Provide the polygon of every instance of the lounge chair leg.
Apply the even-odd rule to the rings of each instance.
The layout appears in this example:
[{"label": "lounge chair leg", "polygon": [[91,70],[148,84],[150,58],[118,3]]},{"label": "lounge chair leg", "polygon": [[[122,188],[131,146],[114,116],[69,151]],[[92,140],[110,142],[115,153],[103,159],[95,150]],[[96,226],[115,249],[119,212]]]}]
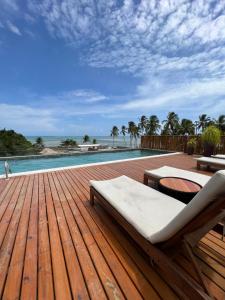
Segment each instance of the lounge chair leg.
[{"label": "lounge chair leg", "polygon": [[148,175],[146,174],[144,174],[144,178],[143,183],[146,185],[148,185]]},{"label": "lounge chair leg", "polygon": [[92,190],[90,190],[90,202],[91,206],[94,206],[94,192],[93,194]]},{"label": "lounge chair leg", "polygon": [[185,249],[186,249],[189,256],[194,266],[196,272],[205,291],[210,297],[214,298],[210,291],[209,290],[202,273],[200,266],[199,266],[197,261],[194,255],[192,247],[189,244],[185,239],[184,241]]},{"label": "lounge chair leg", "polygon": [[197,169],[200,170],[200,164],[201,163],[197,162]]}]

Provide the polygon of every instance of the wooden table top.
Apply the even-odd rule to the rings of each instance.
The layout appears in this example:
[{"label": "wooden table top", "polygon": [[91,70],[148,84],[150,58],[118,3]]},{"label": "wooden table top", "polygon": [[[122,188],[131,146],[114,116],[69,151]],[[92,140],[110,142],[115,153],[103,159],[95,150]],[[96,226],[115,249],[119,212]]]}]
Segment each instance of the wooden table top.
[{"label": "wooden table top", "polygon": [[201,186],[198,184],[192,181],[185,179],[173,177],[167,177],[160,179],[160,185],[172,190],[173,190],[186,193],[196,193],[200,191],[201,190]]}]

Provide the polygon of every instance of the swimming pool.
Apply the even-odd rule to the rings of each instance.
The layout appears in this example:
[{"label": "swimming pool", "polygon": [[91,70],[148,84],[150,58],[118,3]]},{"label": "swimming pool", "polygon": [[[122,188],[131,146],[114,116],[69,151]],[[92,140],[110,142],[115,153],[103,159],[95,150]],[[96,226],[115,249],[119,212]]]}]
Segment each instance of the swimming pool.
[{"label": "swimming pool", "polygon": [[[164,154],[169,153],[164,151],[148,150],[126,150],[127,151],[93,153],[77,154],[67,156],[63,156],[51,158],[24,159],[20,160],[10,160],[9,162],[10,168],[12,173],[16,173],[41,170],[56,168],[59,168],[79,165],[112,161],[134,158]],[[4,174],[4,162],[3,159],[0,163],[0,174]]]}]

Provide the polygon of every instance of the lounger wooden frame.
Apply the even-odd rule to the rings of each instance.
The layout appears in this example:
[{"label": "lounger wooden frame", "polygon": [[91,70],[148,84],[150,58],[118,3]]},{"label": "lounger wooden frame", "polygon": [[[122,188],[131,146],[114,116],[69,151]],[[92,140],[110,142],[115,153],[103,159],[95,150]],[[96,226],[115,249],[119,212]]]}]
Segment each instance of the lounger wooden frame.
[{"label": "lounger wooden frame", "polygon": [[[183,228],[165,242],[156,244],[152,244],[146,239],[112,206],[105,199],[92,185],[90,188],[90,201],[93,206],[96,199],[115,219],[129,234],[133,239],[145,252],[150,257],[150,262],[155,264],[170,281],[170,284],[175,286],[186,295],[188,295],[192,300],[197,299],[211,299],[211,296],[201,272],[201,271],[195,259],[193,252],[194,248],[205,234],[210,230],[221,220],[225,217],[225,197],[224,195],[220,197],[215,201],[211,202],[204,210],[195,217]],[[172,261],[176,254],[185,247],[195,268],[195,269],[203,286],[203,290],[187,275],[178,268]]]},{"label": "lounger wooden frame", "polygon": [[223,164],[218,163],[220,162],[210,162],[197,160],[197,169],[200,170],[201,166],[206,166],[208,168],[213,167],[217,169],[225,169],[225,165]]},{"label": "lounger wooden frame", "polygon": [[159,183],[157,182],[161,179],[159,178],[158,178],[149,174],[145,173],[144,172],[144,176],[143,183],[146,185],[148,185],[149,181],[150,180],[156,183]]}]

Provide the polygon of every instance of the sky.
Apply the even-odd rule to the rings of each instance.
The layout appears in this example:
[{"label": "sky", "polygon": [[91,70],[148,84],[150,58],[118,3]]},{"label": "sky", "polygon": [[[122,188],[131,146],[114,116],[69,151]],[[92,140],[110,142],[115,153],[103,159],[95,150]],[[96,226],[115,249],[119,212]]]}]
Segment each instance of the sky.
[{"label": "sky", "polygon": [[183,0],[53,0],[0,0],[0,128],[13,129],[27,135],[108,135],[113,125],[121,126],[131,120],[138,121],[139,116],[156,114],[163,121],[169,111],[175,111],[182,118],[197,119],[200,114],[205,113],[215,118],[219,115],[225,113],[225,1],[195,0],[189,1]]}]

